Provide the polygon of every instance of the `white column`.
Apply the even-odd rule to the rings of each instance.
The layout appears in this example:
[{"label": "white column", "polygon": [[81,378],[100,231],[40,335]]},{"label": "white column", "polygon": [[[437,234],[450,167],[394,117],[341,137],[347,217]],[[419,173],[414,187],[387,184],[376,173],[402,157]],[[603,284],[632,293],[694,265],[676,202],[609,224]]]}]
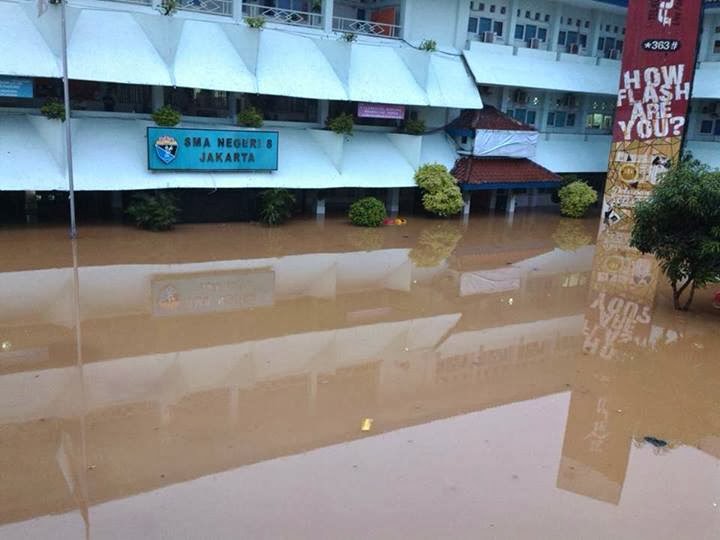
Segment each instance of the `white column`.
[{"label": "white column", "polygon": [[513,191],[512,190],[508,190],[508,195],[506,211],[507,214],[514,214],[515,212],[517,200],[517,195],[513,193]]},{"label": "white column", "polygon": [[490,210],[494,211],[496,209],[497,203],[497,189],[493,189],[491,192],[490,204],[489,205]]},{"label": "white column", "polygon": [[558,45],[558,39],[561,26],[560,20],[562,15],[562,5],[558,2],[554,2],[553,12],[551,16],[551,23],[549,31],[549,36],[548,51],[557,51]]},{"label": "white column", "polygon": [[324,218],[326,212],[325,205],[325,199],[323,195],[318,192],[316,195],[316,217],[320,218]]},{"label": "white column", "polygon": [[538,123],[540,133],[543,133],[547,131],[547,120],[548,114],[551,109],[551,101],[555,95],[550,92],[544,92],[543,97],[543,102],[541,110],[541,116],[539,124]]},{"label": "white column", "polygon": [[160,108],[164,105],[164,87],[160,86],[152,86],[152,109],[156,110]]},{"label": "white column", "polygon": [[598,41],[601,33],[602,25],[602,13],[595,10],[591,10],[593,24],[591,33],[589,37],[589,56],[593,57],[597,57],[599,52],[598,47]]},{"label": "white column", "polygon": [[229,117],[232,123],[235,124],[237,119],[237,93],[233,92],[228,92],[228,111]]},{"label": "white column", "polygon": [[332,32],[333,24],[334,0],[322,0],[322,5],[323,27],[324,31],[328,34]]},{"label": "white column", "polygon": [[233,0],[233,18],[235,22],[239,23],[243,21],[242,5],[242,0]]},{"label": "white column", "polygon": [[462,195],[463,197],[463,205],[462,214],[463,222],[466,223],[469,221],[470,212],[471,208],[471,191],[463,191]]},{"label": "white column", "polygon": [[712,40],[714,35],[714,29],[717,22],[716,18],[708,13],[705,13],[704,22],[701,37],[697,60],[699,62],[704,62],[709,58]]},{"label": "white column", "polygon": [[410,41],[411,31],[411,15],[412,7],[411,9],[412,0],[401,0],[401,6],[400,23],[401,27],[400,32],[402,38],[407,41]]},{"label": "white column", "polygon": [[318,117],[317,122],[322,126],[324,126],[328,117],[329,113],[329,100],[318,100]]},{"label": "white column", "polygon": [[511,0],[509,7],[509,10],[507,22],[507,38],[506,43],[509,45],[514,45],[515,37],[515,29],[517,22],[517,12],[519,5],[519,0]]},{"label": "white column", "polygon": [[387,207],[389,216],[393,218],[397,217],[399,213],[399,188],[389,188],[387,195]]}]

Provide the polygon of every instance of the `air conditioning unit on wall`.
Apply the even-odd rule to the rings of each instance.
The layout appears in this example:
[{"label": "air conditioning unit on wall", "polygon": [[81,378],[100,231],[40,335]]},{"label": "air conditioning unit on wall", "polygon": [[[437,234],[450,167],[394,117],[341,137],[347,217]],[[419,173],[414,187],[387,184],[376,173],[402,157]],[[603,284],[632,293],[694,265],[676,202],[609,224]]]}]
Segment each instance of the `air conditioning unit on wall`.
[{"label": "air conditioning unit on wall", "polygon": [[529,48],[534,49],[539,49],[540,47],[541,42],[539,38],[533,38],[529,40]]},{"label": "air conditioning unit on wall", "polygon": [[494,43],[495,41],[495,33],[491,31],[485,31],[487,32],[483,32],[480,36],[482,42],[487,43]]},{"label": "air conditioning unit on wall", "polygon": [[580,52],[580,46],[576,43],[572,43],[574,44],[569,44],[567,47],[567,52],[571,54],[579,54]]}]

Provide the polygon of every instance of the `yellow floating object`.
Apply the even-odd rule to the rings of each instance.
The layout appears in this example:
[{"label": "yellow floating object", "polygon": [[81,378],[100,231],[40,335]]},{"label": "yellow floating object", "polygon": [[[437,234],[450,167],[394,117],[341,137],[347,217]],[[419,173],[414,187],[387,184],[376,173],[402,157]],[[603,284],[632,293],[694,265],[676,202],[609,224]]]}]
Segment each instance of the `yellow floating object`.
[{"label": "yellow floating object", "polygon": [[371,418],[365,418],[362,422],[361,427],[361,431],[363,432],[367,432],[371,430],[373,423],[373,419]]}]

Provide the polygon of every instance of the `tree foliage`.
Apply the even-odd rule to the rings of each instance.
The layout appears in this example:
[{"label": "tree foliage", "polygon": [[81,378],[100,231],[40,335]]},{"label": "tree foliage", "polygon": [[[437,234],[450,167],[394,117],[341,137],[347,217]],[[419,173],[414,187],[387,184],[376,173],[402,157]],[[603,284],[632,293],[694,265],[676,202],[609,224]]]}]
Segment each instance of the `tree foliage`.
[{"label": "tree foliage", "polygon": [[[655,189],[649,200],[639,203],[635,209],[635,219],[631,237],[631,245],[644,253],[654,254],[672,286],[675,309],[689,310],[696,289],[720,280],[720,172],[712,170],[690,156],[688,156],[666,173]],[[681,304],[681,295],[689,289],[687,300]]]},{"label": "tree foliage", "polygon": [[454,178],[448,171],[446,167],[440,164],[433,163],[421,166],[415,174],[415,181],[423,192],[423,205],[426,210],[439,216],[444,217],[459,213],[463,206],[462,194]]},{"label": "tree foliage", "polygon": [[575,181],[560,189],[559,194],[561,211],[563,216],[574,218],[580,218],[585,215],[589,207],[597,201],[598,195],[594,189],[586,183],[582,181]]}]

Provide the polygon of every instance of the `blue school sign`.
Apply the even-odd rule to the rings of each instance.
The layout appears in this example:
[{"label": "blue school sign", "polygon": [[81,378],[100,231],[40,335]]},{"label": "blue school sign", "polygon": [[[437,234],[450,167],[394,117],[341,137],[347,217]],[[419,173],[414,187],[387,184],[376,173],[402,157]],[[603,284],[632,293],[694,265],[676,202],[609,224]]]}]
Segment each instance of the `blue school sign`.
[{"label": "blue school sign", "polygon": [[149,170],[164,171],[270,171],[278,169],[278,133],[273,131],[225,130],[147,127],[147,144],[148,166]]},{"label": "blue school sign", "polygon": [[33,82],[31,78],[10,77],[0,76],[0,97],[23,98],[33,98]]}]

